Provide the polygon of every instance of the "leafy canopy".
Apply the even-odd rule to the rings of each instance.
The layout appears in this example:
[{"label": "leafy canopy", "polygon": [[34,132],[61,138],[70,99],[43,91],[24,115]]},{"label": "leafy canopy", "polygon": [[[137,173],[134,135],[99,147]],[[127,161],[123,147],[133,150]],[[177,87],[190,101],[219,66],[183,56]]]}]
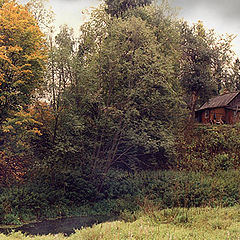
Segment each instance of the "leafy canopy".
[{"label": "leafy canopy", "polygon": [[123,15],[128,9],[132,9],[141,6],[150,5],[152,2],[152,0],[105,0],[106,6],[106,12],[112,16],[116,16],[119,17]]},{"label": "leafy canopy", "polygon": [[46,56],[46,50],[43,35],[38,26],[36,21],[26,8],[18,4],[14,1],[5,1],[0,9],[0,23],[1,21],[0,30],[0,108],[1,120],[4,120],[11,110],[19,110],[19,106],[24,106],[29,103],[31,95],[42,80],[42,78]]}]

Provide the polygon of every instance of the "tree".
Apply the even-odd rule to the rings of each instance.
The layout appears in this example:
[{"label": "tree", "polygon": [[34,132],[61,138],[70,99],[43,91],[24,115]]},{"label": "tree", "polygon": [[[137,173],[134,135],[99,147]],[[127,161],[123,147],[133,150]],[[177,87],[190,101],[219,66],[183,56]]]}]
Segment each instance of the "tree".
[{"label": "tree", "polygon": [[32,160],[31,141],[34,137],[35,133],[39,133],[37,123],[27,111],[29,104],[34,93],[41,84],[43,80],[43,73],[45,68],[46,52],[44,37],[38,26],[36,21],[29,11],[23,6],[18,4],[14,1],[3,1],[0,8],[0,98],[0,149],[1,155],[0,164],[0,168],[6,178],[10,175],[16,179],[24,173],[23,162],[27,162]]},{"label": "tree", "polygon": [[55,114],[55,122],[54,133],[52,137],[53,141],[56,137],[58,125],[59,120],[61,112],[63,109],[62,103],[63,101],[63,97],[66,91],[67,87],[73,87],[74,83],[73,60],[75,56],[74,48],[75,42],[73,31],[65,25],[61,27],[60,32],[56,36],[54,41],[50,38],[50,46],[47,77],[48,79],[48,88],[51,104]]},{"label": "tree", "polygon": [[131,9],[141,6],[150,5],[152,2],[152,0],[105,0],[106,6],[105,11],[112,16],[120,17],[121,16],[128,10]]},{"label": "tree", "polygon": [[229,81],[225,83],[226,88],[232,91],[239,91],[240,89],[240,62],[238,58],[234,61],[230,74],[229,72],[228,79]]},{"label": "tree", "polygon": [[0,183],[10,184],[16,181],[21,181],[26,173],[31,167],[34,162],[34,156],[32,147],[33,143],[41,134],[40,130],[41,123],[35,120],[33,116],[27,111],[21,110],[11,115],[12,117],[3,122],[1,132],[3,133],[1,137],[0,154],[0,175],[4,176],[0,181]]},{"label": "tree", "polygon": [[[178,78],[180,53],[178,52],[179,46],[179,34],[175,25],[169,17],[161,8],[157,9],[153,6],[131,10],[127,18],[115,18],[106,13],[104,9],[100,8],[93,12],[91,20],[82,26],[78,44],[67,27],[63,27],[52,44],[49,66],[49,87],[51,94],[51,101],[55,115],[50,124],[43,123],[52,129],[47,131],[55,137],[50,149],[46,147],[44,161],[45,171],[49,173],[52,182],[56,182],[57,176],[62,176],[62,185],[68,171],[72,172],[76,170],[88,176],[92,182],[98,182],[98,190],[100,190],[102,181],[111,167],[120,167],[130,170],[138,168],[167,168],[174,155],[174,127],[178,126],[181,121],[182,105],[182,93]],[[50,138],[43,135],[40,141],[41,146],[48,146],[42,142]]]},{"label": "tree", "polygon": [[[88,86],[89,95],[88,104],[93,106],[94,114],[85,116],[88,136],[95,136],[90,141],[89,146],[93,146],[91,160],[98,162],[92,165],[98,166],[102,165],[101,169],[106,171],[117,162],[126,166],[137,166],[141,160],[143,165],[150,166],[152,160],[164,165],[171,152],[173,141],[173,137],[171,129],[171,125],[181,121],[177,116],[180,111],[181,88],[176,79],[180,54],[176,54],[178,47],[178,36],[173,23],[163,14],[154,14],[160,10],[149,7],[137,15],[131,14],[126,18],[114,18],[110,19],[99,9],[92,21],[84,26],[80,47],[82,59],[88,59],[78,79],[87,79],[85,73],[91,73],[91,79]],[[152,159],[147,163],[147,156]],[[84,109],[80,102],[80,108]],[[79,80],[79,84],[84,83]],[[169,42],[166,44],[167,38]]]},{"label": "tree", "polygon": [[35,20],[25,7],[18,4],[13,1],[10,1],[3,4],[0,10],[0,75],[0,123],[2,123],[10,113],[10,111],[18,111],[22,107],[27,106],[30,102],[31,97],[35,90],[40,84],[43,79],[43,74],[46,57],[46,50],[43,36]]},{"label": "tree", "polygon": [[50,0],[29,0],[26,5],[26,6],[33,15],[37,22],[39,26],[43,31],[46,29],[51,31],[53,27],[52,23],[53,23],[54,18],[54,14],[51,8],[47,8],[46,6],[49,1]]},{"label": "tree", "polygon": [[180,24],[180,30],[182,38],[182,69],[180,78],[181,78],[182,85],[187,94],[187,100],[190,112],[189,121],[193,121],[195,116],[195,110],[198,103],[202,103],[209,99],[213,95],[217,94],[223,83],[222,79],[226,72],[226,68],[229,64],[231,50],[230,49],[232,38],[220,39],[217,38],[213,31],[206,31],[201,22],[199,22],[192,27],[190,27],[186,22]]}]

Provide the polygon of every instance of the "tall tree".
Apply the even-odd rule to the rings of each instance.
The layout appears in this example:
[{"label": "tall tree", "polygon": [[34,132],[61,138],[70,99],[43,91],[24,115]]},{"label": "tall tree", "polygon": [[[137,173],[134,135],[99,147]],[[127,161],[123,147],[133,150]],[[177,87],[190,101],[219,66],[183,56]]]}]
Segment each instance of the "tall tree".
[{"label": "tall tree", "polygon": [[33,15],[36,20],[37,21],[40,28],[42,28],[42,29],[51,27],[53,22],[54,17],[54,13],[50,7],[47,8],[47,4],[49,3],[49,0],[29,0],[26,5],[26,6]]},{"label": "tall tree", "polygon": [[240,60],[237,58],[233,63],[233,65],[231,71],[230,73],[229,71],[228,77],[228,81],[225,82],[225,84],[226,88],[230,90],[231,91],[239,91],[240,89]]},{"label": "tall tree", "polygon": [[120,17],[121,16],[128,10],[131,9],[141,6],[150,5],[152,2],[152,0],[105,0],[106,6],[106,12],[112,16]]},{"label": "tall tree", "polygon": [[14,1],[10,1],[3,4],[0,10],[0,74],[1,78],[0,87],[0,122],[4,121],[11,110],[17,111],[21,107],[25,107],[29,102],[34,91],[43,79],[43,74],[46,57],[46,50],[43,36],[35,20],[25,7],[18,4]]},{"label": "tall tree", "polygon": [[71,33],[67,28],[63,28],[53,44],[53,52],[49,75],[51,80],[52,102],[56,104],[59,95],[61,106],[58,112],[59,119],[52,126],[52,133],[56,131],[52,149],[49,153],[46,162],[53,180],[60,174],[64,175],[67,170],[80,168],[83,173],[87,172],[92,181],[99,181],[99,189],[101,189],[101,181],[112,166],[119,166],[131,169],[136,167],[145,168],[153,168],[166,167],[174,153],[174,135],[173,126],[177,126],[181,120],[182,103],[181,98],[181,88],[178,79],[180,53],[178,52],[179,46],[179,34],[174,23],[161,8],[157,9],[154,6],[136,9],[125,18],[112,18],[102,7],[93,12],[91,20],[82,26],[78,45],[75,45]]},{"label": "tall tree", "polygon": [[221,39],[221,43],[214,32],[206,30],[203,26],[201,22],[199,22],[191,27],[185,22],[180,24],[180,30],[182,38],[182,69],[180,78],[181,78],[182,85],[187,94],[187,100],[190,112],[189,121],[193,121],[195,116],[195,111],[197,103],[202,103],[207,100],[213,95],[216,95],[222,83],[221,79],[222,79],[226,71],[226,67],[229,63],[229,54],[231,53],[230,49],[232,38]]},{"label": "tall tree", "polygon": [[54,41],[50,41],[50,51],[48,69],[49,70],[47,75],[49,79],[48,91],[50,89],[50,97],[51,105],[53,108],[55,115],[55,121],[53,133],[53,142],[56,137],[59,119],[62,108],[63,97],[69,87],[73,87],[74,76],[73,67],[73,60],[75,56],[74,47],[76,43],[74,37],[73,30],[65,25],[61,27],[60,32],[56,36]]},{"label": "tall tree", "polygon": [[29,11],[23,6],[18,4],[14,1],[3,1],[0,10],[0,100],[0,153],[1,157],[0,162],[0,172],[6,177],[4,181],[8,181],[9,173],[16,179],[25,172],[21,168],[24,162],[32,159],[32,153],[30,149],[30,144],[33,135],[38,134],[38,124],[26,110],[30,104],[32,96],[43,80],[43,73],[45,68],[46,52],[44,37],[38,26],[37,22]]},{"label": "tall tree", "polygon": [[[118,160],[135,163],[143,160],[143,156],[150,152],[158,154],[158,161],[162,163],[167,159],[167,155],[171,152],[173,141],[171,129],[172,123],[180,122],[179,114],[181,94],[179,94],[181,90],[177,80],[178,65],[180,54],[176,53],[179,47],[178,42],[179,35],[170,20],[164,13],[160,13],[161,9],[155,11],[154,7],[150,7],[133,14],[129,14],[128,18],[121,19],[113,18],[111,19],[99,9],[90,23],[84,24],[80,47],[84,59],[88,59],[82,73],[91,73],[90,83],[92,87],[88,89],[91,103],[95,103],[95,114],[85,117],[90,125],[93,124],[88,135],[96,137],[89,140],[94,142],[94,150],[91,158],[101,162],[95,166],[105,163],[102,169],[107,169]],[[78,79],[87,79],[82,74]],[[146,158],[144,164],[148,165]]]}]

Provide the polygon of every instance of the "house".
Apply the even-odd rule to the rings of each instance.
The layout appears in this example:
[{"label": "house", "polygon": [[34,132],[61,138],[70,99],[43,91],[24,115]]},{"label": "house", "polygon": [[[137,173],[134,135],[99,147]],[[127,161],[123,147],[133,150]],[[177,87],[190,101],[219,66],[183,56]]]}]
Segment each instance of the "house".
[{"label": "house", "polygon": [[225,123],[229,124],[233,124],[239,121],[240,121],[240,92],[237,92],[233,93],[228,93],[211,98],[210,100],[203,105],[195,112],[196,120],[201,123],[209,123],[213,124],[216,123],[221,124]]}]

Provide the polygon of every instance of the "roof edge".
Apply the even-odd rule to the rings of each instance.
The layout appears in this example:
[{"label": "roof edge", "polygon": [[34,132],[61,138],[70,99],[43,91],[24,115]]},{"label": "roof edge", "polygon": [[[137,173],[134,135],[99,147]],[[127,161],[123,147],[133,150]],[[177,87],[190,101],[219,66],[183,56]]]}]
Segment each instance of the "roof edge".
[{"label": "roof edge", "polygon": [[[197,110],[196,111],[196,112],[201,111],[208,109],[211,109],[224,107],[228,107],[231,102],[240,94],[240,91],[238,91],[236,92],[223,94],[223,95],[219,95],[212,98],[208,100],[209,101],[205,103]],[[216,104],[215,106],[211,106],[211,101],[214,101],[214,99],[224,97],[224,95],[229,95],[231,94],[233,95],[227,102],[227,104],[221,105],[218,106],[216,102],[215,104]],[[214,104],[213,102],[212,104]],[[205,105],[207,106],[204,106]]]}]

